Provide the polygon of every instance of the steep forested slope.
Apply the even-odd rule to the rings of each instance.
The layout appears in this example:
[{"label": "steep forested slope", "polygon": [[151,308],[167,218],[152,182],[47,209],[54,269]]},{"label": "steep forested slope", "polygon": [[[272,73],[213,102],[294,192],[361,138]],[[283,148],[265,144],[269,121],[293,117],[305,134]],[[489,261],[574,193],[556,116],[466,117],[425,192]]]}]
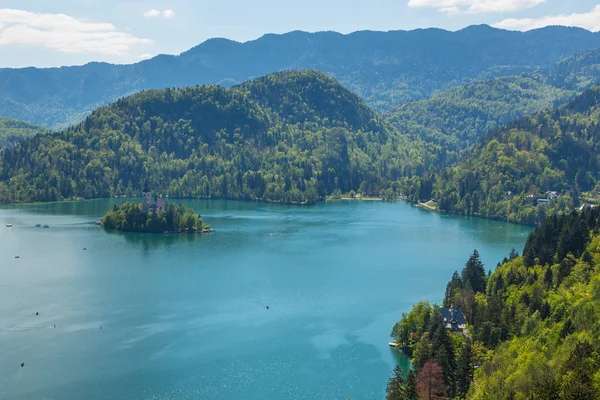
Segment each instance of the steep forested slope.
[{"label": "steep forested slope", "polygon": [[212,39],[178,56],[163,55],[131,65],[114,65],[103,63],[91,63],[81,67],[0,69],[0,115],[20,119],[50,127],[63,127],[80,121],[94,109],[140,90],[211,84],[229,85],[285,69],[315,69],[331,75],[376,108],[382,110],[406,101],[424,98],[439,90],[483,79],[526,72],[538,67],[549,66],[570,55],[600,47],[600,34],[574,28],[552,27],[526,32],[505,31],[485,26],[474,26],[455,32],[435,29],[381,32],[364,31],[345,35],[333,32],[292,32],[282,35],[266,35],[254,41],[239,43],[223,39]]},{"label": "steep forested slope", "polygon": [[[410,385],[401,376],[392,380],[390,386],[403,389],[399,396],[389,396],[390,400],[410,399],[410,386],[427,385],[424,379],[433,377],[422,368],[428,362],[436,367],[437,388],[443,391],[443,398],[465,398],[471,400],[521,399],[600,399],[600,208],[548,218],[530,235],[521,258],[514,250],[488,278],[476,252],[470,258],[461,274],[456,272],[447,287],[443,306],[459,308],[465,313],[469,324],[469,335],[452,335],[440,324],[439,309],[426,302],[419,303],[394,327],[392,335],[414,355],[415,377]],[[477,288],[473,281],[483,281],[483,288]]]},{"label": "steep forested slope", "polygon": [[9,118],[0,117],[0,149],[11,146],[20,140],[31,137],[41,133],[48,133],[48,130],[39,126],[16,120]]},{"label": "steep forested slope", "polygon": [[[476,215],[530,224],[537,223],[553,210],[563,210],[578,205],[579,192],[594,190],[599,178],[600,163],[600,87],[593,87],[567,105],[515,121],[504,127],[490,131],[472,153],[465,156],[456,167],[446,169],[437,174],[412,179],[407,185],[408,196],[414,201],[437,198],[440,209],[461,214]],[[558,192],[559,198],[547,204],[539,205],[537,199],[546,199],[548,191]]]},{"label": "steep forested slope", "polygon": [[397,134],[356,96],[324,74],[310,71],[277,73],[230,89],[214,86],[191,87],[178,90],[145,91],[97,110],[80,125],[57,134],[36,136],[0,153],[0,201],[43,201],[77,197],[103,197],[126,194],[135,195],[147,185],[159,193],[175,197],[213,197],[288,202],[313,202],[335,191],[358,191],[368,194],[379,194],[381,190],[394,188],[399,177],[423,172],[422,150]]},{"label": "steep forested slope", "polygon": [[570,100],[593,85],[600,82],[600,50],[595,50],[564,59],[551,68],[538,70],[527,74],[500,77],[450,89],[423,100],[404,104],[386,113],[386,117],[402,132],[415,139],[423,140],[438,148],[439,160],[438,164],[447,165],[457,161],[462,152],[472,147],[488,131],[516,119],[555,107]]}]

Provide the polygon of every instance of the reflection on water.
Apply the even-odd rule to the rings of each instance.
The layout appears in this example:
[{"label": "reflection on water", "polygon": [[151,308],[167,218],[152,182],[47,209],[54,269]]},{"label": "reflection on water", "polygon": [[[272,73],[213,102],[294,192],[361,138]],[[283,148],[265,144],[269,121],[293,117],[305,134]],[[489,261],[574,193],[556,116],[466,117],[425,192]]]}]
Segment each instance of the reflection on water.
[{"label": "reflection on water", "polygon": [[167,248],[181,245],[182,244],[199,244],[208,234],[197,233],[175,234],[147,234],[113,231],[106,231],[106,234],[114,236],[128,243],[128,246],[145,252],[149,252],[160,248],[167,247]]}]

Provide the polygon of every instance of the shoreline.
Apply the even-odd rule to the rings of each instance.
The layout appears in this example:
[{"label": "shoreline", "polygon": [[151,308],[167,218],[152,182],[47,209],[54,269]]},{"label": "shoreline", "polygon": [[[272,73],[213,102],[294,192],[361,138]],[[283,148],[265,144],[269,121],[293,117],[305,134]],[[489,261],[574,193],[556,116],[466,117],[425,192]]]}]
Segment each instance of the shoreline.
[{"label": "shoreline", "polygon": [[[440,214],[453,215],[465,217],[471,217],[500,222],[504,222],[527,227],[535,228],[536,225],[531,225],[523,223],[508,221],[504,219],[491,217],[487,217],[479,215],[470,215],[440,210],[426,205],[426,203],[416,203],[406,200],[399,199],[393,200],[384,200],[380,198],[372,197],[353,198],[345,197],[337,199],[324,199],[314,203],[283,203],[265,200],[236,199],[226,198],[210,198],[206,197],[202,198],[176,198],[160,197],[175,201],[189,200],[222,201],[222,200],[255,203],[259,203],[286,206],[296,206],[301,207],[315,205],[321,203],[326,203],[329,201],[342,201],[391,202],[405,202],[414,206],[422,210]],[[85,202],[89,201],[102,200],[137,199],[141,197],[101,197],[90,199],[71,199],[48,202],[26,202],[8,203],[0,204],[0,209],[4,207],[48,204],[67,203]]]},{"label": "shoreline", "polygon": [[526,227],[535,228],[538,226],[524,223],[517,222],[511,221],[497,217],[491,217],[487,216],[463,214],[455,212],[453,212],[437,209],[427,205],[426,203],[416,203],[408,202],[411,204],[420,209],[425,211],[432,212],[444,215],[452,215],[464,217],[470,217],[499,222],[503,222]]}]

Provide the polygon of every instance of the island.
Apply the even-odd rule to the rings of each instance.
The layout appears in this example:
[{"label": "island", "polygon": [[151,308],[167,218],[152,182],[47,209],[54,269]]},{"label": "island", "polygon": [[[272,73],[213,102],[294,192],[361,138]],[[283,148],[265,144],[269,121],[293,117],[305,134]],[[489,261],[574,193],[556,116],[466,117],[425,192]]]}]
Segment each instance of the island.
[{"label": "island", "polygon": [[142,194],[142,204],[137,204],[132,202],[128,202],[120,206],[116,205],[101,219],[101,223],[104,228],[108,230],[117,230],[131,232],[154,233],[175,233],[212,232],[211,227],[205,224],[201,217],[195,214],[193,209],[182,204],[166,203],[162,200],[155,197],[153,202],[151,190],[145,189]]}]

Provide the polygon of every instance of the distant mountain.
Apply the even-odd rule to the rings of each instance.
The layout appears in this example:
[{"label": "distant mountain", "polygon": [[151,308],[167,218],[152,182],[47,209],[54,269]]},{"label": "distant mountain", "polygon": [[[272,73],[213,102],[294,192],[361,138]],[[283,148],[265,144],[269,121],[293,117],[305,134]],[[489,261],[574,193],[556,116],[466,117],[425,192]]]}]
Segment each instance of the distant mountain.
[{"label": "distant mountain", "polygon": [[16,120],[10,118],[0,117],[0,149],[11,146],[20,140],[35,136],[37,134],[50,132],[45,128],[22,121]]},{"label": "distant mountain", "polygon": [[79,125],[59,133],[27,139],[0,153],[0,202],[45,201],[73,198],[88,198],[138,194],[146,185],[158,193],[172,197],[226,198],[293,203],[315,202],[333,193],[345,193],[353,190],[367,195],[380,193],[384,189],[393,190],[400,177],[422,172],[421,150],[396,133],[383,119],[356,96],[325,74],[309,71],[288,71],[274,74],[228,89],[217,86],[207,86],[145,91],[99,109]]},{"label": "distant mountain", "polygon": [[439,158],[437,164],[446,165],[456,162],[462,152],[471,148],[489,130],[524,116],[533,114],[545,109],[552,108],[571,100],[588,88],[600,82],[600,49],[565,58],[553,67],[536,70],[527,74],[500,77],[446,90],[429,98],[404,104],[386,113],[386,117],[403,133],[414,139],[423,140],[430,144]]},{"label": "distant mountain", "polygon": [[156,89],[209,84],[233,85],[252,78],[287,69],[313,69],[329,74],[377,109],[384,110],[407,101],[421,99],[441,90],[483,79],[526,72],[539,67],[547,67],[570,55],[600,47],[600,33],[593,33],[577,28],[551,27],[523,33],[496,29],[486,26],[473,26],[456,32],[435,29],[382,32],[361,31],[346,35],[333,32],[292,32],[281,35],[267,35],[257,40],[241,43],[223,39],[212,39],[178,56],[163,55],[131,65],[117,65],[94,63],[76,67],[48,68],[0,69],[0,115],[20,119],[50,127],[64,127],[81,121],[95,108],[144,89]]},{"label": "distant mountain", "polygon": [[[600,86],[594,86],[570,103],[553,110],[543,112],[511,122],[507,126],[491,130],[474,149],[472,153],[468,154],[454,167],[442,171],[438,174],[412,179],[407,190],[412,200],[436,198],[440,209],[461,214],[476,215],[535,225],[553,211],[570,209],[578,205],[580,192],[597,190],[600,177]],[[555,199],[546,192],[556,192],[559,198]],[[538,204],[537,199],[541,199],[549,204]]]}]

